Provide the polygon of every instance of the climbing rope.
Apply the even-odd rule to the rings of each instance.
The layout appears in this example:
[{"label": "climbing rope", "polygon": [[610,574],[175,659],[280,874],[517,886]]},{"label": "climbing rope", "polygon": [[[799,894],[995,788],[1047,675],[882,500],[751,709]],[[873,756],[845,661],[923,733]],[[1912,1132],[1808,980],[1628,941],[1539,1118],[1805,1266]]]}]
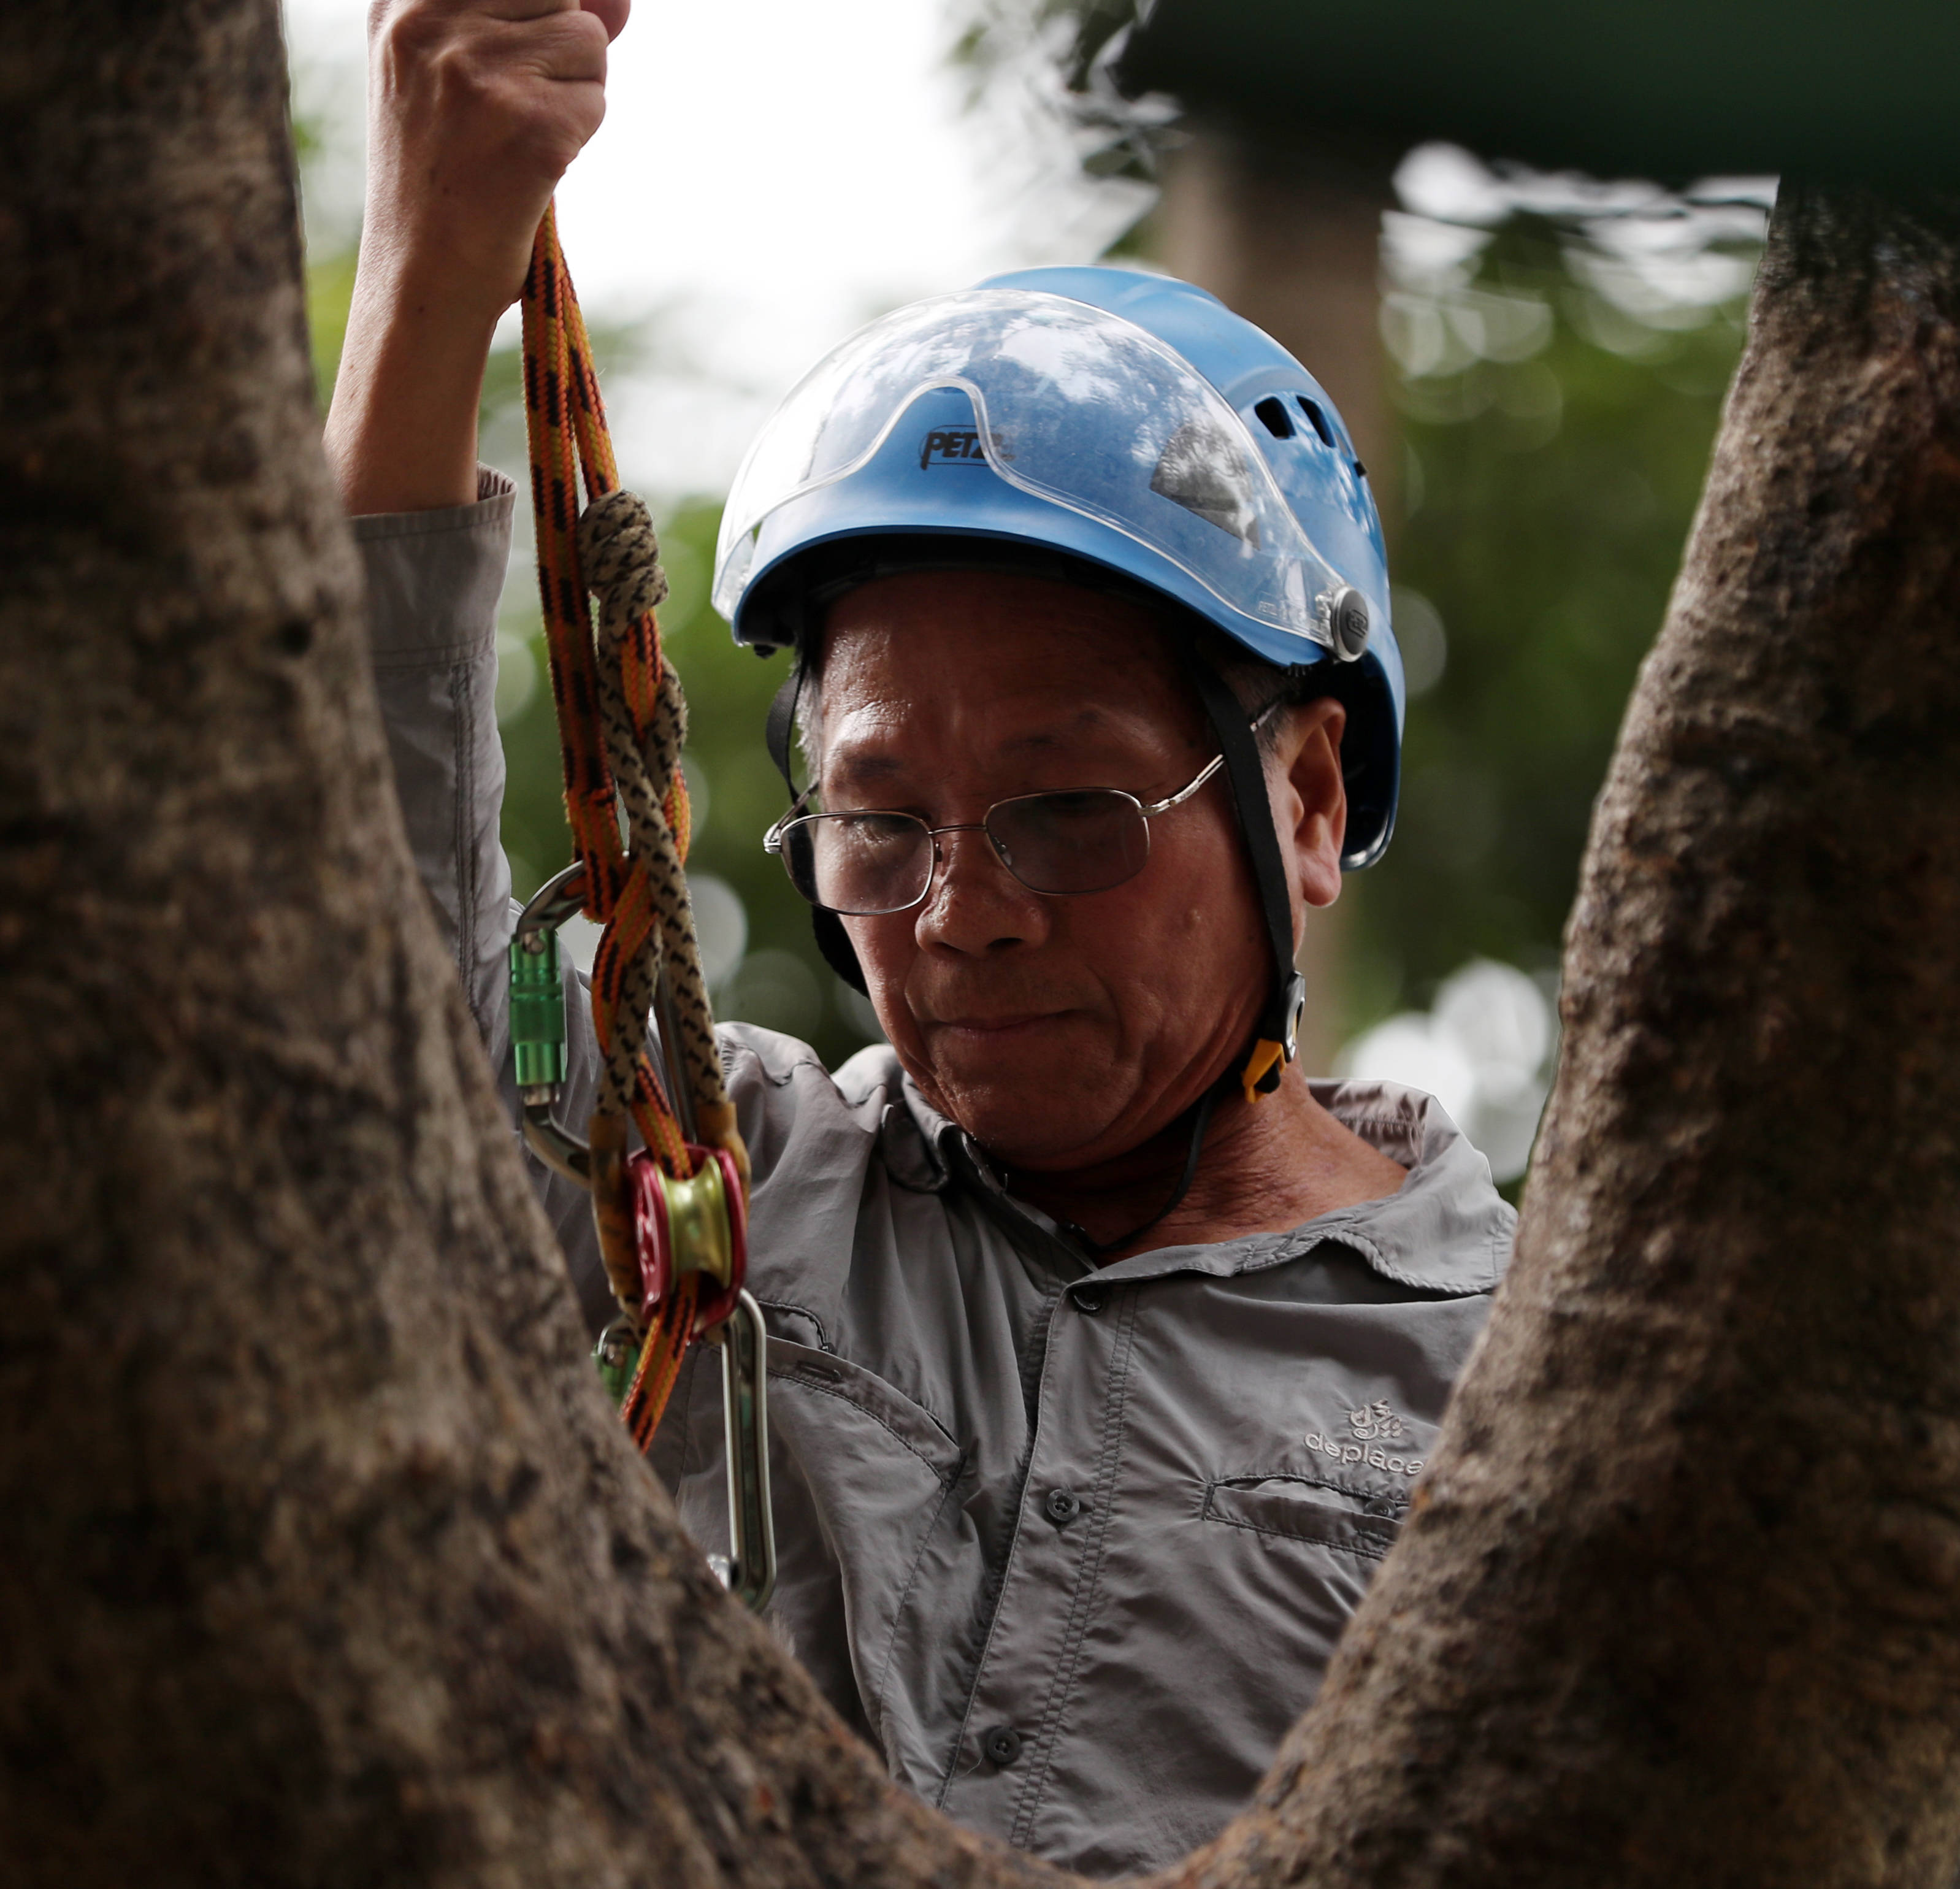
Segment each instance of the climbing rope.
[{"label": "climbing rope", "polygon": [[[540,594],[562,752],[566,805],[585,914],[603,927],[591,974],[592,1018],[604,1062],[585,1166],[608,1276],[638,1347],[612,1363],[631,1372],[621,1415],[643,1450],[652,1441],[690,1339],[728,1315],[740,1286],[739,1256],[722,1291],[698,1269],[676,1262],[651,1286],[646,1254],[651,1225],[667,1238],[666,1210],[630,1173],[625,1125],[630,1118],[654,1161],[674,1184],[690,1182],[726,1157],[727,1185],[707,1177],[728,1216],[744,1214],[749,1166],[723,1078],[683,868],[690,838],[689,802],[679,759],[687,727],[685,696],[662,647],[656,612],[667,590],[651,517],[637,496],[622,490],[584,326],[549,208],[538,231],[522,300],[524,382]],[[666,1080],[648,1053],[648,1018],[661,1010]],[[600,599],[596,631],[587,595]]]}]

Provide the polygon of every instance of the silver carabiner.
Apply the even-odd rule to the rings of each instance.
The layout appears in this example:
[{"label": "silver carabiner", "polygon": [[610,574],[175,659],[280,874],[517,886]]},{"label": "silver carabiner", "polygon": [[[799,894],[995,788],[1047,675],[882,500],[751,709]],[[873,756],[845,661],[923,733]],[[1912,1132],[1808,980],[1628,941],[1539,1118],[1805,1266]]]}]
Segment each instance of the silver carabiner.
[{"label": "silver carabiner", "polygon": [[[574,863],[541,886],[523,909],[511,946],[513,1045],[517,1056],[525,1141],[548,1167],[584,1188],[593,1186],[591,1149],[558,1126],[552,1111],[562,1096],[565,1070],[562,975],[555,931],[584,905],[584,867]],[[730,1553],[722,1577],[732,1594],[752,1611],[761,1611],[773,1591],[778,1573],[770,1493],[766,1381],[766,1332],[758,1302],[744,1289],[724,1320],[705,1334],[721,1349]],[[696,1140],[692,1099],[667,1054],[667,1046],[677,1040],[670,993],[663,971],[657,992],[655,1027],[660,1052],[658,1074],[673,1101],[686,1140]],[[616,1398],[625,1391],[632,1366],[609,1352],[622,1349],[624,1320],[616,1320],[602,1336],[596,1356]]]},{"label": "silver carabiner", "polygon": [[760,1611],[773,1592],[777,1572],[769,1478],[766,1380],[766,1332],[759,1306],[750,1293],[743,1289],[727,1319],[706,1334],[720,1346],[722,1356],[730,1554],[724,1579],[731,1593],[753,1611]]}]

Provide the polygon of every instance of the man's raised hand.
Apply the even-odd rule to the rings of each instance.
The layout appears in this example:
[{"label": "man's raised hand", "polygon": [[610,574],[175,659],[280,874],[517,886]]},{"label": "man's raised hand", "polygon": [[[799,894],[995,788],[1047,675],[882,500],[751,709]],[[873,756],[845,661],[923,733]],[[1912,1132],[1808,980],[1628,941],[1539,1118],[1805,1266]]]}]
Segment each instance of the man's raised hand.
[{"label": "man's raised hand", "polygon": [[603,119],[608,43],[625,23],[625,0],[374,0],[370,14],[368,221],[386,236],[393,260],[441,270],[448,290],[501,312],[520,292],[533,232],[561,176]]},{"label": "man's raised hand", "polygon": [[475,495],[476,418],[483,369],[496,320],[520,291],[535,229],[561,176],[603,118],[607,45],[625,24],[628,0],[375,0],[369,14],[369,135],[366,208],[354,298],[326,434],[326,447],[350,512],[403,510],[469,502]]}]

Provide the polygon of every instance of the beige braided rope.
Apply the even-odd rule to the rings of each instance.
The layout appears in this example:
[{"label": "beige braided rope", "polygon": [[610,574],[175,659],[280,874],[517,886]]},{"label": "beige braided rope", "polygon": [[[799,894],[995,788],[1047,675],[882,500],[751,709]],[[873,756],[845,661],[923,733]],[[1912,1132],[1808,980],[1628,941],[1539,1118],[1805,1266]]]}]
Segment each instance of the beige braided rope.
[{"label": "beige braided rope", "polygon": [[631,862],[643,865],[657,921],[621,981],[602,1080],[600,1107],[623,1111],[634,1090],[635,1061],[663,967],[679,1041],[668,1047],[677,1080],[686,1082],[698,1118],[711,1130],[732,1117],[717,1048],[680,850],[667,815],[667,796],[679,769],[687,723],[686,699],[672,664],[662,657],[657,702],[642,741],[625,695],[619,652],[636,619],[648,615],[668,593],[653,522],[644,502],[632,492],[616,489],[590,504],[579,523],[579,552],[584,575],[600,604],[596,635],[600,716],[606,753],[626,818]]}]

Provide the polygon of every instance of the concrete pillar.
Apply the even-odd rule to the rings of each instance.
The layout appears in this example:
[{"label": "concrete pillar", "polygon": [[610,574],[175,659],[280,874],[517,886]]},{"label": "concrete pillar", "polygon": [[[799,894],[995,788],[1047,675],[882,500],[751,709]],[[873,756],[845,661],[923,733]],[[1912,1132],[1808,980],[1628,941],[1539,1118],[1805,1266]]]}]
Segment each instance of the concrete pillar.
[{"label": "concrete pillar", "polygon": [[[1388,164],[1249,145],[1222,132],[1196,127],[1167,162],[1163,196],[1154,219],[1153,250],[1171,272],[1202,285],[1278,339],[1320,380],[1348,423],[1386,517],[1392,518],[1398,494],[1401,453],[1386,390],[1378,323],[1379,235],[1382,212],[1392,201]],[[1308,985],[1301,1059],[1311,1073],[1325,1072],[1338,1044],[1344,910],[1340,904],[1310,918],[1298,961]]]}]

